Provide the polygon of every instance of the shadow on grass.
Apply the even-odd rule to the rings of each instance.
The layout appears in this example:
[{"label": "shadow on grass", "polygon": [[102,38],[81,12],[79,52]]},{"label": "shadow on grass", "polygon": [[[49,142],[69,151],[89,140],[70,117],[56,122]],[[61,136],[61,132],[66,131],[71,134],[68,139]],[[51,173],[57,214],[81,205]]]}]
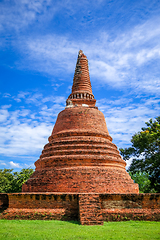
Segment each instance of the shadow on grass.
[{"label": "shadow on grass", "polygon": [[75,225],[81,225],[79,221],[75,220],[71,220],[69,221],[64,221]]}]

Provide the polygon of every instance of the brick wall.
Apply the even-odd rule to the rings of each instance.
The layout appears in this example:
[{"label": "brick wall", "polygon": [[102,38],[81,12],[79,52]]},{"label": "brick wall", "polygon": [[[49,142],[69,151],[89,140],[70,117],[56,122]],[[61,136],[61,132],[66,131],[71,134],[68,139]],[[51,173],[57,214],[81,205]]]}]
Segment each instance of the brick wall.
[{"label": "brick wall", "polygon": [[148,193],[144,194],[106,194],[100,195],[101,207],[103,217],[104,221],[118,221],[135,220],[139,220],[160,221],[160,194],[151,194]]},{"label": "brick wall", "polygon": [[[48,219],[69,220],[78,220],[79,215],[78,210],[78,195],[74,194],[56,194],[48,193],[50,194],[44,193],[26,193],[28,194],[20,193],[9,193],[7,194],[0,194],[0,208],[2,213],[0,213],[0,218],[15,219],[17,215],[18,216],[22,219],[29,219],[32,215],[33,219]],[[5,206],[6,210],[3,210]]]},{"label": "brick wall", "polygon": [[73,219],[77,220],[78,218],[78,196],[74,194],[63,194],[41,193],[26,193],[28,194],[20,193],[14,193],[12,194],[8,194],[9,205],[7,206],[11,209],[41,209],[45,210],[54,209],[54,213],[59,213],[60,210],[63,210],[63,215],[64,215],[69,219]]},{"label": "brick wall", "polygon": [[9,207],[8,206],[8,194],[4,193],[0,193],[0,209],[3,208]]},{"label": "brick wall", "polygon": [[59,193],[61,194],[45,193],[26,193],[28,194],[22,193],[11,193],[13,194],[8,194],[9,204],[9,208],[27,208],[31,209],[38,208],[46,208],[48,209],[57,208],[76,209],[78,209],[78,198],[76,194],[67,194]]},{"label": "brick wall", "polygon": [[93,225],[94,224],[103,224],[103,221],[111,221],[134,220],[149,220],[160,221],[160,194],[89,194],[51,193],[14,193],[10,194],[0,194],[1,207],[8,204],[8,208],[0,212],[0,219],[46,219],[69,220],[80,220],[81,224]]},{"label": "brick wall", "polygon": [[100,195],[101,203],[101,208],[104,209],[128,209],[132,208],[141,209],[160,209],[160,194],[144,193],[146,194],[102,194]]}]

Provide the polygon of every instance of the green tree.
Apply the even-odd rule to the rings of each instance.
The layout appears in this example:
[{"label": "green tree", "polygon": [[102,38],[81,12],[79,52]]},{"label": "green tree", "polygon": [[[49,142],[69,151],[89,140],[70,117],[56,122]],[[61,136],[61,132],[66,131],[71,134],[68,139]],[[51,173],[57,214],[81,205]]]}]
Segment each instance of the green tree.
[{"label": "green tree", "polygon": [[12,192],[12,185],[13,179],[13,175],[12,173],[13,169],[3,169],[5,170],[0,169],[0,193],[3,193]]},{"label": "green tree", "polygon": [[[151,185],[150,187],[151,181],[149,179],[149,174],[145,172],[141,172],[139,171],[135,173],[129,172],[129,174],[134,181],[134,182],[139,184],[139,189],[140,193],[147,193],[151,191],[151,187]],[[155,191],[153,190],[152,190],[153,193]]]},{"label": "green tree", "polygon": [[13,172],[13,169],[0,169],[0,193],[6,193],[21,192],[22,190],[22,186],[32,174],[34,170],[30,168],[25,169],[24,167],[20,172]]},{"label": "green tree", "polygon": [[146,123],[147,127],[141,128],[143,129],[139,132],[133,135],[131,140],[132,146],[128,148],[122,149],[120,149],[122,155],[124,159],[124,160],[128,160],[132,157],[133,159],[128,171],[134,174],[137,172],[145,172],[149,174],[150,186],[150,191],[154,189],[155,189],[156,192],[160,192],[160,115],[159,118],[158,116],[154,122],[151,118],[148,123],[147,121]]},{"label": "green tree", "polygon": [[24,168],[19,172],[13,172],[13,176],[14,176],[12,184],[12,191],[15,192],[21,192],[22,190],[22,186],[29,178],[33,173],[34,170],[30,168]]}]

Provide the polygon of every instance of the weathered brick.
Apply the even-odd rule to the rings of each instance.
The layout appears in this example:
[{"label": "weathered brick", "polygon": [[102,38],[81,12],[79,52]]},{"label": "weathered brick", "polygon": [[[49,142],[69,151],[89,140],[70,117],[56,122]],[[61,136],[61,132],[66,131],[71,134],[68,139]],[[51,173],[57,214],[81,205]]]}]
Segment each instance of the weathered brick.
[{"label": "weathered brick", "polygon": [[[1,204],[2,209],[3,207],[3,201],[8,204],[5,206],[5,210],[1,210],[0,219],[43,219],[72,220],[80,220],[81,224],[93,225],[94,224],[103,224],[103,221],[112,221],[141,220],[160,221],[160,194],[87,194],[53,193],[12,193],[10,194],[0,194]],[[8,198],[4,198],[5,195]],[[8,207],[6,210],[7,205]]]},{"label": "weathered brick", "polygon": [[160,194],[139,194],[138,184],[135,184],[125,169],[126,163],[121,157],[117,149],[116,145],[112,143],[112,139],[108,131],[103,113],[99,111],[95,105],[96,101],[92,92],[88,67],[88,60],[81,50],[78,57],[73,83],[72,92],[69,96],[66,102],[66,108],[59,114],[48,143],[45,145],[39,160],[35,161],[36,170],[27,182],[24,184],[22,189],[23,193],[4,194],[0,194],[0,208],[9,207],[1,213],[0,218],[13,219],[47,219],[70,220],[80,220],[81,224],[93,225],[94,224],[103,224],[103,221],[114,221],[135,219],[138,220],[160,220]]},{"label": "weathered brick", "polygon": [[[112,139],[109,134],[103,113],[95,106],[96,101],[92,92],[87,58],[80,49],[78,57],[73,81],[72,92],[69,96],[66,102],[66,108],[62,111],[59,114],[48,143],[45,145],[40,158],[35,162],[36,170],[27,182],[23,185],[22,190],[24,192],[46,192],[69,193],[90,193],[94,194],[111,193],[139,193],[138,185],[134,183],[125,169],[126,163],[121,157],[117,149],[116,145],[112,143]],[[95,199],[92,194],[91,199],[87,198],[86,201],[86,212],[88,212],[88,207],[90,204],[94,205],[94,212],[92,212],[92,217],[99,214],[95,204]],[[82,203],[83,196],[80,201]],[[97,224],[99,221],[97,216],[97,218]]]}]

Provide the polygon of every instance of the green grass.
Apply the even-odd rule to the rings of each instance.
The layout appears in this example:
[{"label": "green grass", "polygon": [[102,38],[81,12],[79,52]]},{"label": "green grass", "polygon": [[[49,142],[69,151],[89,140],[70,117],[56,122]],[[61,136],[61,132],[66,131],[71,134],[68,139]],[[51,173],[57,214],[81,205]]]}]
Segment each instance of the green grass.
[{"label": "green grass", "polygon": [[160,222],[131,221],[123,222],[104,222],[104,226],[82,226],[75,222],[54,221],[54,220],[50,221],[36,220],[0,220],[0,239],[7,240],[17,239],[23,240],[27,240],[25,239],[32,240],[36,239],[45,240],[52,240],[50,239],[59,240],[93,240],[98,239],[96,240],[122,239],[130,240],[131,239],[140,240],[138,239],[145,240],[156,240],[154,239],[160,240]]}]

